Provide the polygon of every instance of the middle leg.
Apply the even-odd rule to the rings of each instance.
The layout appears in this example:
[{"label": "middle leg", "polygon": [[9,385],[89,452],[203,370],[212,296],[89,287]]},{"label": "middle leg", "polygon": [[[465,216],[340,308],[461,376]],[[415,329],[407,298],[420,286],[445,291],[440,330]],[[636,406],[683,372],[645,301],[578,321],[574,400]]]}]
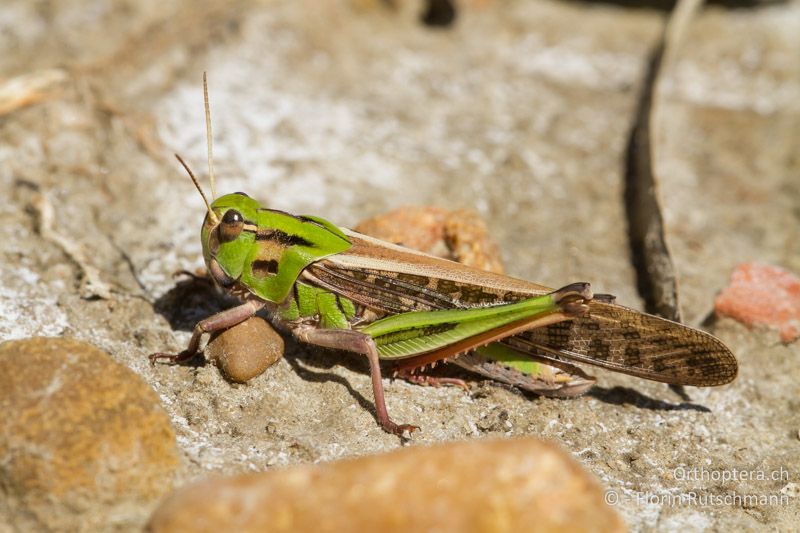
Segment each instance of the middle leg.
[{"label": "middle leg", "polygon": [[323,347],[361,353],[367,356],[370,366],[370,370],[377,417],[380,424],[385,431],[402,437],[406,431],[410,433],[419,428],[413,425],[405,424],[396,424],[390,418],[385,404],[384,391],[377,347],[373,339],[368,335],[357,331],[344,329],[320,329],[313,326],[302,325],[293,329],[293,334],[303,342]]}]

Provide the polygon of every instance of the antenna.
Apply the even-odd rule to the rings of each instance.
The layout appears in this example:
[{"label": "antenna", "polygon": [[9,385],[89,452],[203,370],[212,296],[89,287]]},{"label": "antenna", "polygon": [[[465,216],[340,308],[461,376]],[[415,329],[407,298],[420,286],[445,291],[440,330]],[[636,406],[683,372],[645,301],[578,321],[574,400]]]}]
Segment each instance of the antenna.
[{"label": "antenna", "polygon": [[177,154],[174,154],[177,159],[185,169],[189,175],[198,191],[202,197],[208,211],[208,215],[213,224],[219,224],[219,219],[211,208],[209,203],[197,180],[191,170],[183,159]]},{"label": "antenna", "polygon": [[204,70],[203,77],[204,103],[205,107],[206,128],[207,136],[207,149],[208,157],[209,177],[211,186],[212,200],[216,200],[215,174],[214,176],[212,149],[212,135],[210,109],[208,93],[207,76],[206,72]]}]

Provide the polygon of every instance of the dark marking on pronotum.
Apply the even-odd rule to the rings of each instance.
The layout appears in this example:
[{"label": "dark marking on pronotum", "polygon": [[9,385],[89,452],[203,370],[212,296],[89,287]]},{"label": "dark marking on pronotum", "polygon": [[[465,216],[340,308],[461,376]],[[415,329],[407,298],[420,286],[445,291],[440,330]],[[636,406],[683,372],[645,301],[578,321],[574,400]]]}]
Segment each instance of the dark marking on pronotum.
[{"label": "dark marking on pronotum", "polygon": [[330,231],[327,227],[318,221],[310,217],[301,215],[297,215],[296,218],[304,223],[311,224],[312,224],[327,231]]},{"label": "dark marking on pronotum", "polygon": [[270,230],[260,231],[257,233],[256,240],[260,241],[264,240],[268,240],[276,242],[285,246],[298,246],[313,247],[314,244],[301,236],[289,234],[280,230],[272,229]]},{"label": "dark marking on pronotum", "polygon": [[274,259],[266,260],[261,259],[253,261],[252,266],[252,271],[254,275],[259,276],[264,276],[270,274],[277,274],[279,265],[278,261]]}]

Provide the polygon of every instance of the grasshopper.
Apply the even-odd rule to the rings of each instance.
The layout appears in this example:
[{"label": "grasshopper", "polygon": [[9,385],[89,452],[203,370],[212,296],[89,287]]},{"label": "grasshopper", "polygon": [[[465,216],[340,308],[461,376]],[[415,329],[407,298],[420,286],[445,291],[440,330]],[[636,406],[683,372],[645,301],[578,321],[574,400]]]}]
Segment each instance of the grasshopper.
[{"label": "grasshopper", "polygon": [[177,354],[151,353],[150,360],[181,363],[198,355],[203,334],[230,328],[264,309],[274,325],[310,345],[359,353],[368,358],[378,424],[386,431],[401,436],[419,427],[393,422],[386,409],[380,362],[390,362],[395,372],[416,382],[431,383],[431,379],[414,373],[425,366],[452,359],[459,365],[489,377],[550,396],[575,396],[588,390],[596,381],[573,363],[583,363],[655,381],[678,385],[713,386],[729,383],[736,377],[738,366],[735,357],[721,341],[708,333],[616,304],[610,295],[593,295],[589,282],[573,283],[556,290],[527,281],[483,271],[356,233],[315,216],[299,216],[268,208],[241,192],[216,197],[212,155],[212,136],[206,76],[203,80],[211,203],[187,164],[177,155],[201,195],[207,211],[200,231],[204,258],[211,280],[241,300],[241,304],[198,322],[186,349]]}]

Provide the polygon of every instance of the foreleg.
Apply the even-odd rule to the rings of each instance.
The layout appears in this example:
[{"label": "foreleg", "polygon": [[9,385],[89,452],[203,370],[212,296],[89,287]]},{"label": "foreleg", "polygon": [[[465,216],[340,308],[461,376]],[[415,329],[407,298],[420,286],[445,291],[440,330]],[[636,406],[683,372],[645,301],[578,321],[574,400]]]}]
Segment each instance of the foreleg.
[{"label": "foreleg", "polygon": [[162,362],[177,364],[189,361],[197,355],[201,339],[203,334],[226,329],[238,324],[253,316],[265,304],[257,301],[249,301],[243,304],[218,313],[199,322],[195,327],[187,348],[178,354],[162,353],[154,353],[149,356],[151,363]]}]

